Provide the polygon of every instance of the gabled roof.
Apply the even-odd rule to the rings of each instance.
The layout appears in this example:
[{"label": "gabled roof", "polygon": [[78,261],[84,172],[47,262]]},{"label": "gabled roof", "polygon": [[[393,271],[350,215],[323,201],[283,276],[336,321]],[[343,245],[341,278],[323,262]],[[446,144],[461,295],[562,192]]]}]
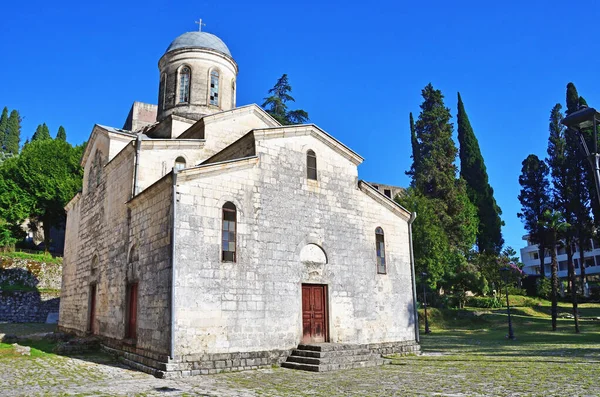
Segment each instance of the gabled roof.
[{"label": "gabled roof", "polygon": [[380,192],[367,182],[359,179],[359,189],[373,199],[399,215],[404,218],[408,221],[412,213],[402,206],[386,196]]},{"label": "gabled roof", "polygon": [[102,133],[107,134],[112,134],[115,138],[119,139],[120,138],[125,141],[129,141],[136,138],[136,134],[129,131],[112,127],[95,124],[89,137],[83,154],[79,164],[83,167],[92,149],[94,143],[98,134]]},{"label": "gabled roof", "polygon": [[362,157],[342,143],[314,124],[305,124],[303,125],[294,125],[274,127],[272,128],[256,129],[252,131],[257,139],[264,138],[276,138],[297,136],[310,135],[319,140],[358,166],[364,160]]},{"label": "gabled roof", "polygon": [[204,129],[206,125],[238,116],[241,114],[254,114],[261,119],[268,125],[273,127],[280,126],[279,122],[269,115],[266,111],[256,104],[247,105],[224,111],[204,116],[198,120],[195,124],[185,131],[178,137],[175,139],[187,139],[186,137]]}]

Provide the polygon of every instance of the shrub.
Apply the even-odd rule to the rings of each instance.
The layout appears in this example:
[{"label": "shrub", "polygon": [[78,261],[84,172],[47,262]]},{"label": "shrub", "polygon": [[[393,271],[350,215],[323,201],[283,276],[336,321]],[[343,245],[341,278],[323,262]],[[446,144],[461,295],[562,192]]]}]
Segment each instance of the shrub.
[{"label": "shrub", "polygon": [[551,285],[551,281],[547,278],[539,278],[536,282],[536,290],[537,296],[546,299],[550,299],[551,295],[552,288]]},{"label": "shrub", "polygon": [[526,290],[518,287],[513,286],[509,286],[508,289],[509,296],[510,295],[518,295],[525,296],[527,295]]},{"label": "shrub", "polygon": [[501,300],[497,297],[470,297],[467,301],[466,305],[471,307],[486,308],[501,308],[503,305]]}]

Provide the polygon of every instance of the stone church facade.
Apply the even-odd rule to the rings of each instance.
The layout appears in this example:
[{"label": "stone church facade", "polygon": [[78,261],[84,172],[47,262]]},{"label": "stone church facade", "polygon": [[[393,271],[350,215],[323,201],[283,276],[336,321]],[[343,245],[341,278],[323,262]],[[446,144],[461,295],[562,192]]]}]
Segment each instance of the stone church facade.
[{"label": "stone church facade", "polygon": [[235,107],[237,66],[226,45],[216,36],[203,32],[188,32],[174,40],[159,61],[160,78],[158,105],[135,103],[122,130],[95,124],[82,159],[84,170],[83,190],[66,205],[67,219],[59,329],[69,332],[98,335],[104,347],[135,367],[161,376],[209,373],[281,363],[299,343],[334,343],[359,344],[377,353],[416,349],[418,338],[410,227],[415,216],[357,177],[362,157],[313,124],[282,126],[257,105]]}]

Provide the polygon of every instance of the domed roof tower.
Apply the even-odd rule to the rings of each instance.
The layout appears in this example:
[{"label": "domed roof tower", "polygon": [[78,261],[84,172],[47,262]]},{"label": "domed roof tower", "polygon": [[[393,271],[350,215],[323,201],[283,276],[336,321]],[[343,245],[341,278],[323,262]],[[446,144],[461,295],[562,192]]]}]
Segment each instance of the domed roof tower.
[{"label": "domed roof tower", "polygon": [[184,33],[171,42],[158,64],[160,75],[157,121],[160,121],[172,114],[181,116],[190,119],[197,120],[206,115],[235,108],[236,98],[236,82],[238,67],[227,46],[218,36],[205,32],[198,31]]}]

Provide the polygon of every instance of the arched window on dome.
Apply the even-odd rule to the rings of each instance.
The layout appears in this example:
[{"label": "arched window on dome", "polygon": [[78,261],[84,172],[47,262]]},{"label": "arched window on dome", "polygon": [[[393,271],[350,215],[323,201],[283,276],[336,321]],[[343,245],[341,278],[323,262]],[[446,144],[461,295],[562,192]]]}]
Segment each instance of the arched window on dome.
[{"label": "arched window on dome", "polygon": [[186,159],[180,156],[175,161],[175,167],[178,172],[186,167]]},{"label": "arched window on dome", "polygon": [[385,246],[384,233],[382,227],[377,227],[375,231],[376,233],[376,243],[377,265],[377,273],[382,274],[386,274]]},{"label": "arched window on dome", "polygon": [[317,160],[315,152],[312,150],[308,150],[307,153],[307,178],[313,180],[317,180]]},{"label": "arched window on dome", "polygon": [[231,262],[236,262],[236,241],[237,219],[237,213],[236,206],[230,202],[226,202],[222,208],[222,261]]},{"label": "arched window on dome", "polygon": [[216,106],[220,105],[219,104],[219,71],[215,69],[213,69],[210,74],[210,104]]},{"label": "arched window on dome", "polygon": [[163,109],[165,108],[166,90],[166,74],[162,73],[160,81],[159,94],[159,106]]},{"label": "arched window on dome", "polygon": [[188,66],[184,66],[180,71],[179,76],[179,99],[178,103],[189,103],[190,87],[191,75],[191,71]]},{"label": "arched window on dome", "polygon": [[236,96],[235,95],[235,91],[236,85],[235,80],[232,80],[231,89],[231,104],[232,108],[235,108],[236,104],[235,103]]}]

